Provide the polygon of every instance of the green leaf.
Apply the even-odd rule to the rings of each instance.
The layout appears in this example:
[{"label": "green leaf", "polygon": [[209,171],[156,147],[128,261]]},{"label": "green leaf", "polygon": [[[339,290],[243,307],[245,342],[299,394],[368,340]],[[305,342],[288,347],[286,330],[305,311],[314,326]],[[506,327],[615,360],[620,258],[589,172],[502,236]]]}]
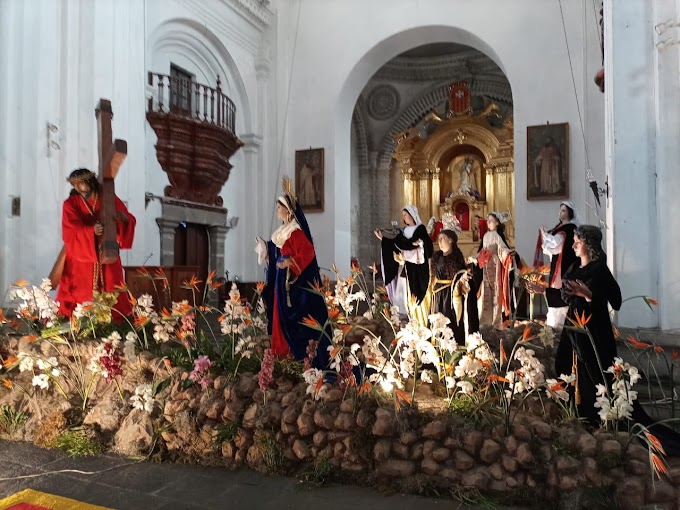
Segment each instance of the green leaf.
[{"label": "green leaf", "polygon": [[152,394],[154,397],[165,389],[170,385],[171,379],[172,378],[166,378],[166,379],[158,381],[153,384],[152,390]]}]

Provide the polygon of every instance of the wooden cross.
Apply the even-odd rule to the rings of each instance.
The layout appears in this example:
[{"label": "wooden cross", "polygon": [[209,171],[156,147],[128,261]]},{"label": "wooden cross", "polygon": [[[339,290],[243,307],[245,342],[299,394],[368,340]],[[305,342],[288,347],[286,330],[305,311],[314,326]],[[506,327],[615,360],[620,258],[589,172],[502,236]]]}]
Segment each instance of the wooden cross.
[{"label": "wooden cross", "polygon": [[99,239],[100,264],[109,264],[115,262],[119,256],[119,246],[117,240],[115,190],[114,180],[127,154],[127,141],[118,139],[112,142],[112,133],[111,122],[113,117],[111,101],[102,98],[94,111],[98,122],[98,136],[99,170],[98,179],[102,186],[100,221],[103,227],[103,234]]}]

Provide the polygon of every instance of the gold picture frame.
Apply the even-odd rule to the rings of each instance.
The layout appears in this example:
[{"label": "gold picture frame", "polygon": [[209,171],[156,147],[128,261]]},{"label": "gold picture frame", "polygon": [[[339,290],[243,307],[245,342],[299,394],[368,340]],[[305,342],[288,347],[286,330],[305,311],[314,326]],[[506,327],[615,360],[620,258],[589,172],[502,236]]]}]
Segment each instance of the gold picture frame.
[{"label": "gold picture frame", "polygon": [[545,200],[564,199],[569,197],[569,137],[568,122],[558,124],[550,124],[527,127],[527,200]]},{"label": "gold picture frame", "polygon": [[296,150],[295,155],[295,186],[297,198],[300,205],[305,213],[318,212],[324,212],[324,173],[325,153],[324,148],[308,148],[310,149]]}]

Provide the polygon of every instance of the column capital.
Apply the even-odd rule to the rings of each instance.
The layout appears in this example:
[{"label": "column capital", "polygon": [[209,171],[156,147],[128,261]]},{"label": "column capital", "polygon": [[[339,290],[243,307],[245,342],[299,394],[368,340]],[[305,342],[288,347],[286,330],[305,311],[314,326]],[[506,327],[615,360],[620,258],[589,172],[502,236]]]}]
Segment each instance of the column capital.
[{"label": "column capital", "polygon": [[208,227],[208,229],[211,235],[218,235],[225,236],[232,227],[227,225],[215,225]]},{"label": "column capital", "polygon": [[166,218],[160,217],[161,218],[156,218],[156,222],[159,227],[162,231],[171,229],[173,230],[181,224],[178,220],[174,220]]},{"label": "column capital", "polygon": [[263,141],[263,136],[255,133],[246,133],[248,134],[239,135],[240,140],[244,143],[242,150],[248,153],[257,153],[261,149]]}]

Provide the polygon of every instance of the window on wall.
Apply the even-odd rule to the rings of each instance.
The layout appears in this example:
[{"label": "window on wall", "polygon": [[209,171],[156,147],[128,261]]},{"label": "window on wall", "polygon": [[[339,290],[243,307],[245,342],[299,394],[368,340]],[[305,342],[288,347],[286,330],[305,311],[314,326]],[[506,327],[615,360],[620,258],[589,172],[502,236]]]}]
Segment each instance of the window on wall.
[{"label": "window on wall", "polygon": [[192,111],[192,91],[194,91],[195,77],[190,73],[171,63],[170,72],[171,79],[170,90],[170,108],[171,112],[187,115],[191,115]]}]

